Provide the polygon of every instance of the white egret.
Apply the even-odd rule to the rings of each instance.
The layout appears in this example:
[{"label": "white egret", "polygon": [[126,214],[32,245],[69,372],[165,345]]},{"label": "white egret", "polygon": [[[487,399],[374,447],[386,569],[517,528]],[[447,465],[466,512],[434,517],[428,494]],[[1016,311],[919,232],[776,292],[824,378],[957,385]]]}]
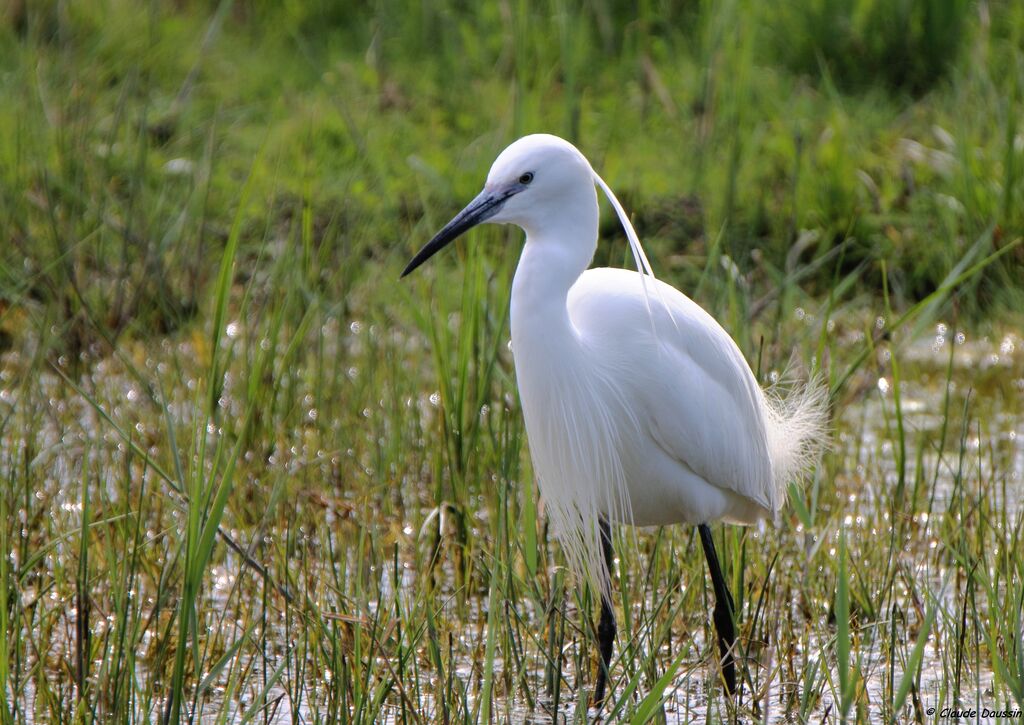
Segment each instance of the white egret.
[{"label": "white egret", "polygon": [[[512,284],[511,318],[512,351],[532,459],[547,512],[573,569],[599,588],[602,603],[598,632],[600,659],[593,696],[595,706],[603,703],[616,628],[610,593],[612,556],[609,522],[646,526],[680,523],[697,524],[715,591],[714,619],[727,691],[735,691],[733,604],[717,558],[708,522],[720,520],[744,525],[776,516],[785,501],[787,483],[807,474],[823,441],[826,399],[821,385],[810,384],[791,393],[785,402],[763,392],[733,339],[710,315],[681,292],[655,279],[632,225],[613,193],[575,146],[553,135],[524,136],[506,148],[492,165],[482,192],[417,253],[402,273],[404,277],[465,231],[482,222],[518,224],[527,238]],[[626,230],[639,271],[608,268],[588,269],[597,246],[599,210],[595,184],[604,190]]]}]

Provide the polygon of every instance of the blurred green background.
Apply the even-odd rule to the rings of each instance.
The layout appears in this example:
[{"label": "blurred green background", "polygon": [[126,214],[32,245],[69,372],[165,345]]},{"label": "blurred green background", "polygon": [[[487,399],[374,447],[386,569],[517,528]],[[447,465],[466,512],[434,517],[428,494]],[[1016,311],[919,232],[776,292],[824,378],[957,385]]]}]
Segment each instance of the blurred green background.
[{"label": "blurred green background", "polygon": [[[842,246],[841,271],[868,260],[857,285],[868,294],[881,290],[880,260],[885,260],[897,301],[918,300],[937,286],[982,236],[981,254],[1021,235],[1024,218],[1022,111],[1024,8],[1011,0],[813,0],[779,4],[744,1],[491,3],[175,2],[14,2],[0,15],[0,222],[3,241],[0,293],[7,304],[39,303],[65,324],[82,314],[109,333],[173,329],[194,318],[249,177],[252,188],[240,217],[243,251],[271,236],[288,237],[296,219],[309,212],[319,262],[347,268],[351,279],[370,272],[388,277],[446,215],[475,193],[496,153],[518,135],[544,130],[577,143],[623,198],[664,274],[692,284],[711,249],[727,253],[742,273],[756,272],[770,283]],[[1020,308],[1023,253],[1018,249],[978,279],[968,305],[979,314]],[[836,273],[836,255],[800,279],[815,297],[827,293]],[[618,259],[622,244],[603,245],[598,260]],[[610,220],[604,237],[620,239]]]}]

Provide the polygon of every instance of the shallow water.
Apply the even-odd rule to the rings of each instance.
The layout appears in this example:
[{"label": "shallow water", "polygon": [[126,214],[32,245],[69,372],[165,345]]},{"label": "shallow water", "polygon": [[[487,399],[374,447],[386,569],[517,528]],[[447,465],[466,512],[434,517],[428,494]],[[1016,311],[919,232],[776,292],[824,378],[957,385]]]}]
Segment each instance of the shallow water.
[{"label": "shallow water", "polygon": [[[931,334],[897,350],[905,455],[901,460],[896,409],[897,376],[889,349],[880,347],[873,361],[854,377],[835,426],[836,492],[820,494],[816,534],[808,533],[797,520],[791,534],[752,529],[747,534],[754,546],[779,546],[780,537],[811,563],[820,550],[836,561],[837,531],[825,521],[842,521],[851,553],[875,539],[888,539],[899,520],[898,573],[889,603],[904,627],[921,619],[929,594],[946,603],[948,621],[961,605],[962,574],[941,551],[950,544],[951,524],[984,515],[992,532],[1020,526],[1024,485],[1024,341],[1014,332],[979,338],[939,324]],[[128,446],[87,400],[68,392],[57,373],[43,372],[31,386],[14,386],[31,355],[11,352],[0,361],[0,414],[16,422],[1,429],[2,464],[8,472],[23,464],[45,472],[32,493],[34,503],[10,511],[28,545],[12,548],[9,564],[20,568],[43,545],[38,565],[28,567],[19,589],[22,609],[48,612],[47,650],[34,653],[57,676],[72,649],[76,611],[59,582],[68,580],[63,567],[79,555],[77,530],[82,512],[81,480],[85,470],[105,507],[114,508],[144,485],[151,495],[167,486],[151,467],[128,455]],[[833,626],[820,626],[830,615],[831,598],[822,595],[813,601],[780,605],[775,613],[788,613],[787,637],[753,646],[749,666],[758,695],[751,714],[765,722],[785,722],[800,697],[800,675],[815,671],[815,692],[805,716],[812,720],[837,720]],[[297,373],[294,381],[308,427],[283,433],[272,449],[244,453],[246,462],[266,476],[329,478],[340,468],[353,464],[372,479],[377,464],[357,446],[334,450],[323,441],[336,424],[322,422],[314,383]],[[166,452],[163,412],[122,359],[86,359],[88,373],[78,381],[154,461]],[[197,415],[203,351],[188,340],[129,356],[144,378],[161,380],[170,419],[212,447],[224,433]],[[683,647],[688,648],[667,691],[663,712],[669,723],[729,717],[716,690],[708,700],[710,662],[703,632],[695,629],[685,639],[649,641],[662,672]],[[242,651],[235,666],[253,680],[234,684],[230,695],[220,682],[203,697],[205,714],[225,707],[236,713],[252,708],[269,672],[291,661],[298,641],[283,612],[271,609],[260,654]],[[892,623],[889,615],[864,620],[855,630],[867,717],[882,716],[906,662],[891,659],[882,631]],[[476,657],[487,616],[486,592],[456,604],[455,576],[446,563],[447,598],[439,613],[460,628],[454,677],[465,684],[471,707],[480,673]],[[232,639],[246,629],[239,608],[239,587],[253,588],[252,577],[230,551],[209,573],[204,627]],[[264,719],[272,723],[313,718],[323,705],[322,683],[334,673],[288,675],[267,690]],[[950,650],[948,624],[926,644],[914,708],[950,706]],[[370,565],[379,595],[367,612],[343,617],[375,616],[379,608],[413,611],[419,591],[415,564],[403,554],[395,555],[400,567]],[[497,693],[496,715],[516,721],[549,722],[555,719],[546,711],[543,658],[530,650],[522,676],[538,696],[535,705]],[[151,543],[149,567],[170,566],[174,552],[165,548],[165,527],[184,525],[183,511],[157,496],[144,503],[160,512],[141,533]],[[958,663],[963,701],[994,707],[985,697],[994,677],[990,662],[973,659]],[[348,494],[313,488],[308,494],[331,532],[350,520],[357,508]],[[356,355],[373,342],[370,330],[334,327],[323,332],[331,355]],[[233,530],[236,539],[266,552],[295,534],[266,522]],[[218,406],[229,416],[244,416],[236,374],[228,369]],[[156,570],[138,576],[130,595],[153,608],[161,591]],[[424,431],[436,424],[436,400],[405,401]],[[565,673],[557,720],[574,720],[574,672]],[[136,677],[148,679],[146,660],[160,639],[149,629],[140,637]],[[528,599],[515,605],[527,628],[543,634],[544,614]],[[14,696],[28,713],[41,712],[36,688],[29,679]],[[430,721],[441,716],[431,688],[420,688],[415,705]],[[322,554],[323,537],[307,530],[300,534],[312,557]],[[395,540],[415,542],[423,537],[411,521],[398,526]],[[94,636],[100,638],[117,623],[111,615],[93,617]],[[636,662],[617,665],[617,692],[636,671]],[[888,509],[901,485],[915,510]],[[645,603],[633,605],[640,621],[656,606],[653,592]],[[382,710],[389,722],[403,721],[393,699]],[[344,570],[353,572],[364,565],[352,547]],[[579,647],[579,636],[569,639],[563,658],[571,662]],[[838,350],[863,344],[863,336],[851,332]],[[570,622],[579,618],[572,601],[564,602]],[[194,457],[190,463],[211,471],[210,460]],[[144,711],[154,714],[162,701],[159,693]],[[643,679],[633,700],[634,707],[651,680]],[[509,654],[498,651],[494,665],[500,671]],[[828,576],[819,561],[807,575]],[[354,365],[345,372],[353,380],[364,374]],[[38,530],[40,511],[49,519],[42,533]],[[430,682],[429,660],[418,676]],[[486,530],[483,510],[474,525]],[[225,342],[245,333],[236,327]],[[98,655],[92,671],[104,667]]]}]

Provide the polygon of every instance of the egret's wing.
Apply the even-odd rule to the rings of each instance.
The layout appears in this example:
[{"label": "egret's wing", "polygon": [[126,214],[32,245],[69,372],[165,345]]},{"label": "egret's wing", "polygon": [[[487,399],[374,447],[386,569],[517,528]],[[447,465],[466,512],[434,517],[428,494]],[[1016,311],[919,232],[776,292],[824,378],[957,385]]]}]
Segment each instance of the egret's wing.
[{"label": "egret's wing", "polygon": [[677,290],[661,282],[647,281],[661,288],[648,308],[637,273],[618,269],[593,269],[585,273],[571,292],[570,313],[575,324],[585,335],[598,330],[606,346],[612,339],[620,351],[621,380],[638,404],[638,419],[659,447],[716,487],[734,491],[770,511],[779,509],[778,493],[773,483],[766,431],[764,398],[748,365],[732,339],[709,314]]}]

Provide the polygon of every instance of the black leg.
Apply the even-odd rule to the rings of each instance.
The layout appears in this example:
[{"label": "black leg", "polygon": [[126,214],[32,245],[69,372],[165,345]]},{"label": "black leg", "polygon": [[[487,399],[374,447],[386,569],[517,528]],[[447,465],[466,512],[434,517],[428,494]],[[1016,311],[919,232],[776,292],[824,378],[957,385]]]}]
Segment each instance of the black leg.
[{"label": "black leg", "polygon": [[715,604],[713,618],[716,630],[721,660],[721,665],[727,692],[731,695],[736,691],[736,678],[733,651],[736,636],[733,616],[734,604],[720,567],[711,532],[707,524],[700,524],[698,528],[711,576],[715,595]]},{"label": "black leg", "polygon": [[[597,630],[600,656],[592,702],[593,707],[600,708],[604,703],[608,678],[608,674],[616,635],[616,625],[612,601],[602,593],[600,618]],[[613,552],[609,524],[603,517],[600,521],[600,530],[602,546],[608,579],[606,588],[610,594],[611,586],[611,575],[613,563]]]}]

